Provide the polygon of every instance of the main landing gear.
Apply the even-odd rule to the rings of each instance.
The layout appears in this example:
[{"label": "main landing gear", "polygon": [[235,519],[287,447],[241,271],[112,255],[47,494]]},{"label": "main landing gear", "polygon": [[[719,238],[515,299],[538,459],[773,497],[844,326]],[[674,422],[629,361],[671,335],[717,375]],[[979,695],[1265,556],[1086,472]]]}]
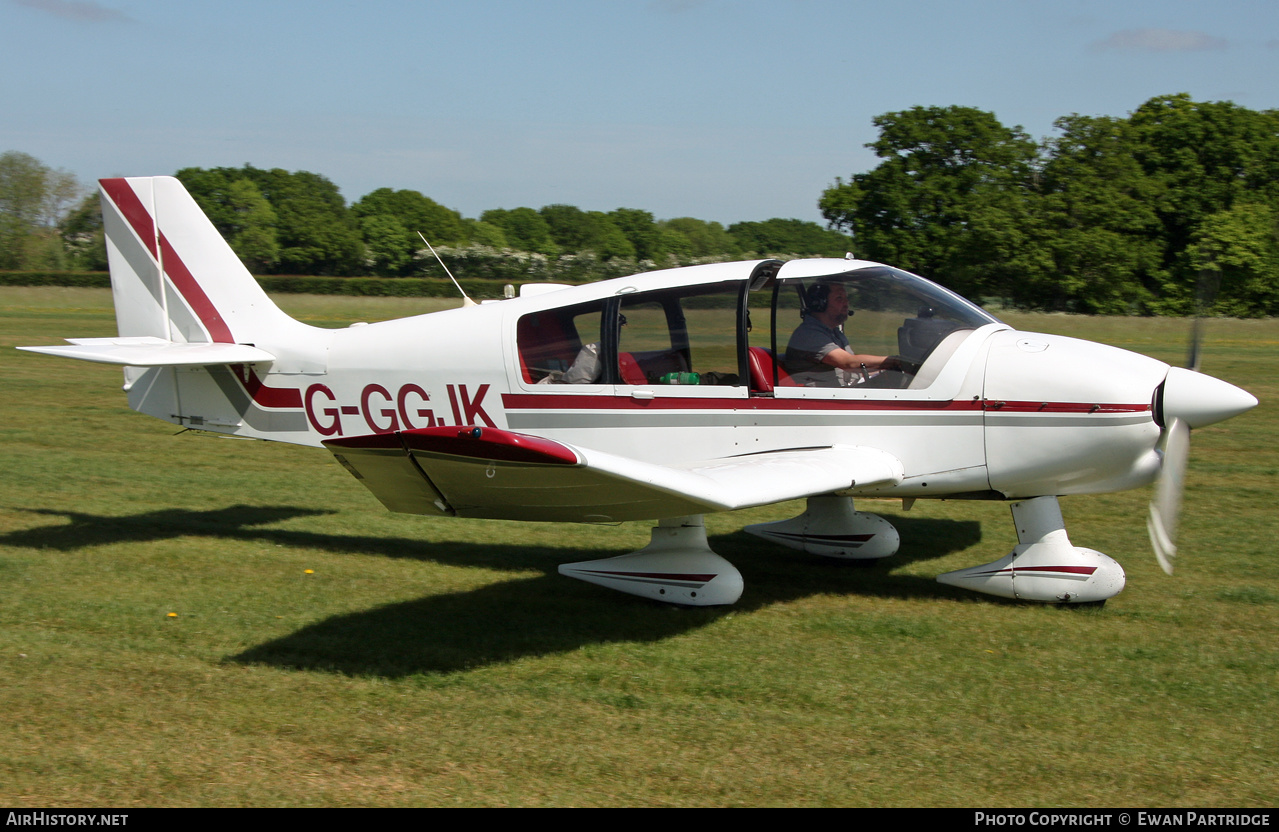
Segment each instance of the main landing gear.
[{"label": "main landing gear", "polygon": [[[688,606],[732,605],[741,596],[744,584],[739,570],[709,547],[701,515],[662,520],[652,532],[651,543],[639,551],[617,557],[560,565],[560,574],[638,596]],[[876,515],[854,511],[851,498],[826,495],[809,499],[806,512],[789,520],[749,526],[744,530],[761,537],[801,551],[838,558],[864,560],[886,557],[897,551],[900,536],[892,525]]]},{"label": "main landing gear", "polygon": [[806,510],[801,514],[788,520],[746,526],[744,531],[770,541],[812,554],[851,560],[869,560],[887,557],[896,553],[900,544],[900,537],[896,529],[886,520],[876,515],[855,511],[852,498],[830,495],[808,498]]},{"label": "main landing gear", "polygon": [[701,514],[662,520],[653,530],[649,545],[638,551],[616,557],[559,565],[560,574],[634,595],[686,606],[707,606],[732,604],[740,598],[744,586],[741,574],[733,565],[710,549]]},{"label": "main landing gear", "polygon": [[[991,563],[938,575],[939,582],[1005,598],[1048,603],[1097,603],[1114,596],[1124,589],[1125,576],[1121,565],[1103,553],[1070,544],[1056,497],[1046,496],[1015,502],[1011,507],[1019,542],[1010,554]],[[662,520],[652,531],[651,543],[639,551],[617,557],[560,565],[560,574],[638,596],[685,606],[732,605],[743,592],[743,577],[733,565],[710,549],[701,515]],[[745,532],[812,554],[851,560],[871,560],[893,555],[901,542],[897,531],[885,518],[855,510],[851,498],[828,495],[809,498],[805,512],[788,520],[747,526]]]}]

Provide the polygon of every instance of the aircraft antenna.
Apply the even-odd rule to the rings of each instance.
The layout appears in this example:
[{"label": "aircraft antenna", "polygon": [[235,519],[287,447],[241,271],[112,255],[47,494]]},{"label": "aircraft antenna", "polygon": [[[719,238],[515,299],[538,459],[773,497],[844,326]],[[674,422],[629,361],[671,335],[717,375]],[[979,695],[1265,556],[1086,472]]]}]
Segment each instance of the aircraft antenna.
[{"label": "aircraft antenna", "polygon": [[422,233],[419,230],[417,233],[440,264],[448,275],[463,298],[463,307],[478,305],[465,292],[439,255]]}]

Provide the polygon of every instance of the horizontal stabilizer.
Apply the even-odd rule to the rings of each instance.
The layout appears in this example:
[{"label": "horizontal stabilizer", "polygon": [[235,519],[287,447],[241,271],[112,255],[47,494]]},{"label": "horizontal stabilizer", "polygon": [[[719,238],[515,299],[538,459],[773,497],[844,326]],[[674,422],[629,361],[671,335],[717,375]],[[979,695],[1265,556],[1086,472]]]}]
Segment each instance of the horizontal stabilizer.
[{"label": "horizontal stabilizer", "polygon": [[[870,489],[899,483],[903,477],[901,462],[885,452],[865,447],[837,446],[776,451],[669,466],[650,463],[495,428],[438,427],[325,441],[325,446],[391,510],[501,519],[590,522],[662,518],[738,509],[839,491]],[[406,481],[421,481],[420,487],[406,490]]]},{"label": "horizontal stabilizer", "polygon": [[140,367],[189,366],[265,363],[274,361],[275,355],[249,345],[226,343],[176,343],[152,336],[127,337],[66,339],[73,346],[45,346],[17,347],[21,350],[100,363]]}]

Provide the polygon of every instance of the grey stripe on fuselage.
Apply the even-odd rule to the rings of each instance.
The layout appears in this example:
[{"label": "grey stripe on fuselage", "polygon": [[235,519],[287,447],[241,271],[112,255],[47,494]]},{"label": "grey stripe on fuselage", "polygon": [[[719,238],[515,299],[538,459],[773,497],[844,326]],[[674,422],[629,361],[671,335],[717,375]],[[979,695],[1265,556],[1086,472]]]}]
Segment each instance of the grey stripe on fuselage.
[{"label": "grey stripe on fuselage", "polygon": [[242,384],[226,366],[211,366],[206,368],[210,375],[236,411],[251,428],[266,432],[293,431],[308,431],[308,426],[305,413],[295,411],[281,412],[265,410],[256,406]]},{"label": "grey stripe on fuselage", "polygon": [[513,429],[717,427],[751,426],[790,427],[837,425],[864,426],[980,426],[983,420],[980,412],[945,414],[890,413],[858,411],[823,411],[819,412],[773,411],[743,410],[693,413],[638,411],[631,412],[599,411],[584,413],[507,411],[508,425]]},{"label": "grey stripe on fuselage", "polygon": [[987,427],[1112,427],[1142,424],[1152,422],[1151,413],[1125,414],[1030,415],[1003,415],[987,412]]}]

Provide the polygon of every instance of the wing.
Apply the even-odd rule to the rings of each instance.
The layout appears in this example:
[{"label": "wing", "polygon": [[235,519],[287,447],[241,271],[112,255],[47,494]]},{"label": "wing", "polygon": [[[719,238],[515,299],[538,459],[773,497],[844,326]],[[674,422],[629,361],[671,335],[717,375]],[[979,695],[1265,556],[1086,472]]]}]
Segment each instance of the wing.
[{"label": "wing", "polygon": [[438,427],[325,441],[326,447],[392,511],[502,519],[583,522],[655,519],[730,510],[852,489],[860,490],[895,484],[903,479],[902,465],[895,457],[873,448],[848,446],[801,448],[702,461],[679,465],[661,465],[493,428]]},{"label": "wing", "polygon": [[200,366],[272,362],[276,358],[270,353],[249,345],[225,343],[177,343],[150,336],[67,339],[73,346],[33,346],[16,348],[21,350],[100,363],[142,367],[177,366]]}]

